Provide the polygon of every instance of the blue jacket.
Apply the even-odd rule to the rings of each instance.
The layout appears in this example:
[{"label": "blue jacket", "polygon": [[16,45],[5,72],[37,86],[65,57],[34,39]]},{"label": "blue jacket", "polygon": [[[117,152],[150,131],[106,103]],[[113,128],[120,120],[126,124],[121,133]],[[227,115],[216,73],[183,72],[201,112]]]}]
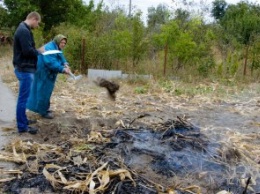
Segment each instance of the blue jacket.
[{"label": "blue jacket", "polygon": [[[64,64],[67,63],[67,62],[62,52],[57,54],[43,55],[39,55],[38,57],[37,70],[35,74],[29,98],[27,102],[27,108],[32,111],[33,111],[42,115],[47,114],[47,110],[49,109],[50,104],[50,100],[55,84],[56,78],[58,73],[62,73],[64,68]],[[55,42],[52,41],[44,45],[45,51],[52,50],[59,50],[58,47]]]},{"label": "blue jacket", "polygon": [[15,68],[19,71],[24,72],[29,72],[34,73],[36,70],[38,51],[36,50],[33,35],[30,28],[25,22],[21,22],[16,30],[15,34],[14,34],[13,55],[13,64]]}]

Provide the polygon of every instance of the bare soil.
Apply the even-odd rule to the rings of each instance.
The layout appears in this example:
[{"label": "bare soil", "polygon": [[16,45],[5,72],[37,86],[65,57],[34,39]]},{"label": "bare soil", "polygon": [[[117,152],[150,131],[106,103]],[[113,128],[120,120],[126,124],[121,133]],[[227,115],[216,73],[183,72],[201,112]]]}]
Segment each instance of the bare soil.
[{"label": "bare soil", "polygon": [[[54,119],[45,119],[34,113],[28,112],[29,117],[38,121],[33,126],[39,128],[39,133],[35,135],[26,134],[18,135],[14,124],[12,129],[7,132],[12,142],[29,142],[44,145],[52,145],[54,150],[59,148],[59,153],[49,153],[48,158],[50,164],[62,165],[67,171],[60,171],[66,175],[66,179],[70,180],[79,179],[73,175],[85,172],[91,173],[107,162],[109,167],[107,169],[126,169],[130,172],[137,185],[134,186],[133,182],[129,177],[123,180],[118,178],[110,179],[110,183],[105,190],[96,193],[194,193],[216,193],[224,190],[235,193],[241,193],[247,189],[246,193],[260,193],[260,133],[260,118],[259,114],[260,100],[259,96],[260,90],[259,83],[251,84],[243,88],[235,86],[227,87],[214,83],[202,83],[196,86],[198,90],[212,88],[210,93],[187,95],[188,94],[177,95],[173,92],[166,91],[156,80],[152,80],[132,83],[125,80],[113,80],[121,86],[114,101],[109,97],[105,88],[99,87],[85,76],[80,81],[67,81],[66,76],[60,75],[52,97],[51,108],[55,117]],[[16,167],[24,172],[19,178],[5,184],[6,192],[15,193],[30,191],[32,193],[69,193],[78,192],[77,188],[64,190],[65,183],[54,188],[53,182],[48,180],[43,175],[43,170],[47,164],[46,160],[39,160],[39,153],[31,151],[27,154],[27,167],[20,164]],[[17,81],[12,73],[12,69],[10,66],[1,76],[6,85],[17,95]],[[35,154],[39,162],[37,172],[33,173],[27,168],[30,161],[34,161]],[[148,91],[142,94],[135,88],[149,85]],[[187,124],[179,128],[174,124],[179,118]],[[71,159],[79,156],[87,161],[79,164]],[[64,159],[58,163],[63,156],[70,156],[71,160]],[[172,81],[174,87],[181,87],[179,83]],[[10,145],[6,145],[5,151],[11,151]],[[35,184],[29,184],[27,180],[35,180]],[[178,129],[189,129],[189,134]],[[223,92],[211,92],[215,90]],[[171,125],[166,124],[170,121]],[[42,188],[45,184],[46,189]]]}]

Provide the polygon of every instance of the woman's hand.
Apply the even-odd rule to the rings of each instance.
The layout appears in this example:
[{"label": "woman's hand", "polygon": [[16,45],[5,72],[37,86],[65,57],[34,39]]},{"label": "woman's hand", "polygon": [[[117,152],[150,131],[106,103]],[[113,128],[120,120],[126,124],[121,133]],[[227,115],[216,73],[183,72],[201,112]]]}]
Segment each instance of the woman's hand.
[{"label": "woman's hand", "polygon": [[65,67],[63,70],[63,73],[70,74],[71,71],[69,67]]}]

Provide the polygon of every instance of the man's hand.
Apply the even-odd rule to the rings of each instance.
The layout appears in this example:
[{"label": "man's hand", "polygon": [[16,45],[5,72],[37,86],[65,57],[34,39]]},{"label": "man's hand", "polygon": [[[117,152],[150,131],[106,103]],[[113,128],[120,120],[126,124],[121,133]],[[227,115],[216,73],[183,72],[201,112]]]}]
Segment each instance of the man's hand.
[{"label": "man's hand", "polygon": [[44,53],[45,51],[45,49],[43,45],[42,47],[41,47],[37,49],[39,53]]}]

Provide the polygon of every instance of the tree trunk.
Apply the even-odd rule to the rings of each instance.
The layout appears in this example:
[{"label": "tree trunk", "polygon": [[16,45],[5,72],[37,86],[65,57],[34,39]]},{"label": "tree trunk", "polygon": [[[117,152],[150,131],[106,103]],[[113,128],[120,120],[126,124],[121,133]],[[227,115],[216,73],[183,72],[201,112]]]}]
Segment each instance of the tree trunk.
[{"label": "tree trunk", "polygon": [[167,63],[168,49],[168,43],[166,43],[164,50],[164,67],[163,74],[165,77],[166,73],[166,67]]},{"label": "tree trunk", "polygon": [[82,41],[81,58],[80,73],[82,73],[82,70],[86,71],[84,70],[88,71],[88,64],[85,68],[85,63],[86,65],[85,60],[85,46],[86,48],[85,43],[85,38],[83,38]]},{"label": "tree trunk", "polygon": [[249,45],[246,45],[246,51],[245,56],[244,69],[243,75],[245,76],[247,72],[247,61],[248,57]]}]

